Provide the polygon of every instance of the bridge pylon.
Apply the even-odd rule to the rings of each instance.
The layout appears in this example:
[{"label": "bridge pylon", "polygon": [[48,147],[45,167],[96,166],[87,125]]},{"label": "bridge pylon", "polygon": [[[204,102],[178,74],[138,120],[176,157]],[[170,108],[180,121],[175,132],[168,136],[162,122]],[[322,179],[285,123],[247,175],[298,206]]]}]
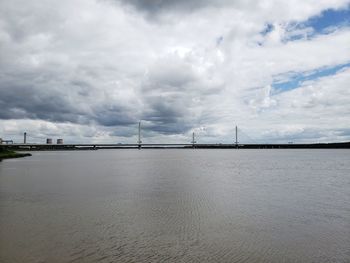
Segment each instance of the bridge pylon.
[{"label": "bridge pylon", "polygon": [[195,132],[193,132],[192,135],[192,143],[191,141],[192,145],[192,148],[195,148],[196,141],[195,138]]},{"label": "bridge pylon", "polygon": [[142,145],[141,136],[141,120],[138,125],[138,142],[137,140],[138,145],[138,149],[141,149]]}]

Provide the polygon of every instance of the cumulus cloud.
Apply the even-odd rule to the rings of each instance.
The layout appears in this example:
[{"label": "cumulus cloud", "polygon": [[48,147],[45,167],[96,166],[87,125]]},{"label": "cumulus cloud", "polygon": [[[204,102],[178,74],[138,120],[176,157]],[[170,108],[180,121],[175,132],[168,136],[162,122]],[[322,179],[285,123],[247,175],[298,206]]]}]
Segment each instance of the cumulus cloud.
[{"label": "cumulus cloud", "polygon": [[[302,83],[297,89],[276,94],[273,89],[274,81],[289,81],[290,77],[301,72],[313,71],[323,67],[333,67],[350,62],[350,27],[335,27],[329,32],[318,32],[313,29],[293,26],[321,13],[330,8],[336,10],[349,8],[349,0],[274,1],[270,0],[257,1],[197,0],[179,1],[157,0],[152,1],[140,0],[86,0],[68,1],[36,0],[32,1],[14,0],[0,2],[0,137],[20,138],[23,131],[39,134],[39,138],[59,133],[72,141],[115,141],[132,142],[136,141],[137,122],[142,119],[144,142],[162,141],[183,142],[188,141],[192,131],[199,133],[199,142],[231,142],[235,123],[257,140],[285,141],[300,134],[310,141],[348,140],[349,106],[345,102],[350,100],[346,86],[350,73],[346,68],[330,76]],[[334,125],[335,118],[340,120]]]}]

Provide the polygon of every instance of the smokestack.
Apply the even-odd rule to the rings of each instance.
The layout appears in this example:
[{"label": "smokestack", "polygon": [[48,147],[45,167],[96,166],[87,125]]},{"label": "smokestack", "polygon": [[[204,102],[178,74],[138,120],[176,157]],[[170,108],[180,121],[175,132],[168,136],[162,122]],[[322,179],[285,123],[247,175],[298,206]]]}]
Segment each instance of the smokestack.
[{"label": "smokestack", "polygon": [[24,138],[23,143],[26,144],[26,140],[27,134],[28,133],[24,132]]}]

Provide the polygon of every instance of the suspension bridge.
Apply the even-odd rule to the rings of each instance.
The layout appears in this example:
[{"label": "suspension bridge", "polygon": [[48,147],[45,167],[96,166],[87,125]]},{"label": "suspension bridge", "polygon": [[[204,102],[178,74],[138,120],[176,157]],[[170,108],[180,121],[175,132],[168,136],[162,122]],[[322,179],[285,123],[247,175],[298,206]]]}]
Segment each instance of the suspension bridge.
[{"label": "suspension bridge", "polygon": [[[303,143],[260,143],[255,139],[254,139],[241,129],[235,126],[235,131],[234,142],[230,143],[198,143],[195,132],[192,133],[192,140],[188,143],[142,143],[141,122],[138,122],[138,138],[136,143],[63,143],[63,139],[57,139],[57,144],[53,144],[51,138],[46,138],[46,143],[32,143],[28,142],[28,139],[37,141],[39,140],[44,141],[44,137],[28,135],[25,131],[23,135],[23,143],[14,143],[13,140],[0,140],[0,147],[16,150],[87,150],[110,149],[158,149],[176,148],[189,149],[216,149],[277,149],[315,148],[350,148],[350,142],[338,143],[315,143],[311,144]],[[238,134],[242,139],[239,143]]]}]

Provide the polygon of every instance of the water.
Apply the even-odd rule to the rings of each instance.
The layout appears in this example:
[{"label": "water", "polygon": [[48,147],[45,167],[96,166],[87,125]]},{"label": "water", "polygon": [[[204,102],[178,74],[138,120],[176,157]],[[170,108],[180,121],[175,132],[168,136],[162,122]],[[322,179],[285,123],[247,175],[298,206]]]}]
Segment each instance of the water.
[{"label": "water", "polygon": [[175,149],[171,150],[112,150],[57,152],[36,152],[29,158],[6,160],[0,163],[0,262],[202,262],[350,262],[350,150],[187,150]]}]

